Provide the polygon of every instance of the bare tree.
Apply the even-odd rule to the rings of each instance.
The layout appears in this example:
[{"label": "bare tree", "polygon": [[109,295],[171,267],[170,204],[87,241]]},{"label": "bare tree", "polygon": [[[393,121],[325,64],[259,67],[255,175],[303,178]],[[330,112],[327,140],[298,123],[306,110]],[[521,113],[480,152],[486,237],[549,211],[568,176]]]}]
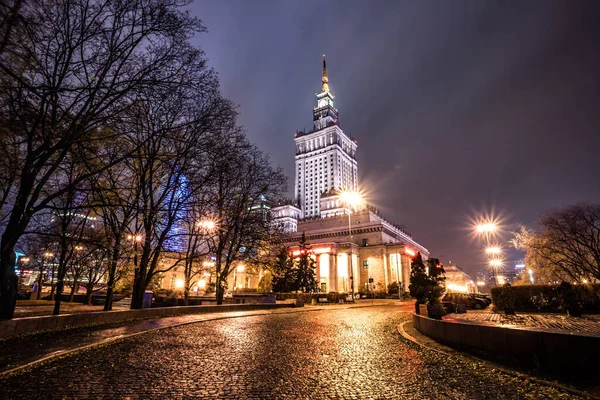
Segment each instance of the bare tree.
[{"label": "bare tree", "polygon": [[[134,223],[137,213],[139,192],[136,188],[136,177],[124,162],[105,170],[95,179],[89,181],[94,199],[93,203],[100,222],[99,232],[102,237],[100,241],[106,248],[106,262],[107,292],[104,307],[105,312],[112,310],[113,297],[115,286],[125,272],[131,257],[131,245],[136,243],[136,229]],[[131,144],[123,140],[115,143],[106,144],[116,152],[118,147],[126,147]]]},{"label": "bare tree", "polygon": [[[109,126],[134,104],[135,93],[140,89],[181,79],[180,70],[172,67],[189,52],[187,41],[191,35],[204,29],[200,22],[181,9],[187,2],[178,0],[105,1],[95,0],[34,0],[20,5],[18,24],[11,24],[0,54],[0,118],[3,136],[0,159],[15,157],[16,174],[14,179],[3,183],[2,191],[11,193],[4,197],[0,208],[6,217],[0,244],[0,318],[7,319],[13,316],[16,299],[17,279],[14,271],[15,257],[14,248],[35,214],[47,208],[51,202],[70,189],[64,186],[57,191],[48,190],[48,183],[72,148],[79,145],[90,147],[96,144],[98,128]],[[124,153],[112,158],[111,164],[104,163],[106,156],[98,146],[98,162],[93,159],[84,160],[91,169],[79,179],[84,181],[128,156]],[[108,133],[118,136],[120,131],[104,131],[101,140],[106,140]]]},{"label": "bare tree", "polygon": [[0,54],[3,52],[9,41],[14,26],[18,23],[20,18],[19,13],[23,2],[20,0],[9,1],[11,0],[6,0],[1,2],[0,3]]},{"label": "bare tree", "polygon": [[210,236],[214,234],[215,224],[208,214],[208,205],[202,193],[198,197],[192,200],[185,219],[186,233],[187,233],[184,258],[184,305],[188,305],[190,292],[191,288],[198,282],[201,274],[210,270],[205,265],[206,257],[210,252],[208,241]]},{"label": "bare tree", "polygon": [[546,213],[539,220],[540,230],[535,231],[522,228],[514,234],[513,243],[517,248],[526,251],[526,263],[535,269],[536,275],[539,274],[549,280],[562,280],[574,282],[580,282],[584,280],[600,280],[600,205],[588,204],[579,204]]},{"label": "bare tree", "polygon": [[236,129],[228,133],[227,140],[223,140],[218,150],[214,152],[211,161],[216,172],[216,180],[209,193],[214,202],[212,214],[217,222],[217,233],[211,242],[211,250],[215,254],[216,292],[217,304],[222,304],[224,292],[228,277],[232,272],[237,262],[258,257],[262,247],[271,243],[272,226],[269,222],[267,196],[280,197],[284,190],[286,181],[282,172],[272,168],[267,157],[249,143],[241,129]]},{"label": "bare tree", "polygon": [[137,179],[136,186],[139,191],[138,202],[138,219],[140,223],[142,236],[140,260],[135,272],[132,300],[132,308],[141,308],[145,289],[157,273],[165,272],[184,261],[184,256],[167,266],[160,266],[161,254],[166,251],[182,250],[181,238],[185,236],[185,217],[196,194],[200,193],[212,178],[212,172],[206,161],[211,144],[219,134],[223,126],[233,124],[235,114],[230,102],[222,98],[219,92],[216,74],[206,66],[206,59],[202,53],[190,48],[187,56],[172,67],[180,70],[181,80],[160,88],[152,88],[140,95],[131,119],[132,131],[136,133],[138,144],[135,156],[127,160],[127,164]]}]

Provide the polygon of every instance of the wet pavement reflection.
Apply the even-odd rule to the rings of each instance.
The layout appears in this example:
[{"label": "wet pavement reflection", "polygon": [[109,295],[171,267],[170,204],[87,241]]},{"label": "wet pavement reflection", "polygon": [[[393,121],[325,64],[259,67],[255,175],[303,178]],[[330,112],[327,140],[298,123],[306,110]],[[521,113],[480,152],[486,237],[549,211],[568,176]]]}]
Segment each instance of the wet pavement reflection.
[{"label": "wet pavement reflection", "polygon": [[495,370],[490,364],[477,362],[459,355],[444,356],[405,340],[397,332],[397,324],[410,318],[396,305],[362,308],[333,308],[315,312],[279,313],[209,321],[144,334],[62,358],[0,380],[0,397],[17,399],[52,398],[179,399],[190,398],[241,399],[395,399],[422,399],[573,398],[570,394]]}]

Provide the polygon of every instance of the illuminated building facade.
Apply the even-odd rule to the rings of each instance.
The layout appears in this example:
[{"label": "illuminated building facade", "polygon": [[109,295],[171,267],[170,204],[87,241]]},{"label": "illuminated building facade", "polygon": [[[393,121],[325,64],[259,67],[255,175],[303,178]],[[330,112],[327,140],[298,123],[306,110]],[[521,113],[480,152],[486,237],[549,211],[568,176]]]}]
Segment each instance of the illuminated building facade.
[{"label": "illuminated building facade", "polygon": [[460,268],[458,266],[454,266],[444,266],[445,276],[445,285],[448,291],[454,292],[467,293],[477,293],[477,286],[474,280]]},{"label": "illuminated building facade", "polygon": [[357,144],[346,135],[339,126],[339,117],[338,112],[333,103],[334,97],[330,91],[325,58],[324,57],[321,93],[317,94],[317,105],[313,110],[313,130],[308,132],[296,132],[295,137],[296,154],[295,159],[295,198],[300,206],[302,218],[320,216],[320,194],[334,188],[350,191],[356,191],[358,187],[356,154]]},{"label": "illuminated building facade", "polygon": [[[388,285],[394,282],[401,283],[403,290],[408,292],[411,258],[419,251],[426,260],[430,252],[413,239],[411,234],[382,217],[378,211],[368,205],[350,206],[343,201],[341,192],[358,192],[356,153],[357,145],[342,130],[339,125],[338,111],[333,106],[333,96],[330,92],[325,59],[323,59],[323,70],[321,91],[317,96],[317,105],[313,110],[313,130],[309,132],[297,132],[295,136],[296,153],[295,160],[295,198],[298,207],[289,204],[273,207],[270,214],[274,223],[284,226],[287,236],[283,243],[289,247],[292,257],[299,255],[298,243],[304,232],[316,262],[316,274],[322,292],[348,292],[387,291]],[[300,216],[295,223],[289,220],[297,215]]]}]

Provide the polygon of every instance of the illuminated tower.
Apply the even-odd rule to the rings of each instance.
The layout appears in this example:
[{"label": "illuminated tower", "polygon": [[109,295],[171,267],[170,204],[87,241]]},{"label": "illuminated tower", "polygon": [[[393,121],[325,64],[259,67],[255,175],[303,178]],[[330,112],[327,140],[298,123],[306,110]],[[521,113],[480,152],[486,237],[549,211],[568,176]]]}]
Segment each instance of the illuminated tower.
[{"label": "illuminated tower", "polygon": [[321,92],[317,95],[317,106],[313,108],[313,130],[309,132],[297,132],[295,139],[296,150],[295,185],[295,197],[299,203],[303,218],[320,216],[320,206],[319,201],[321,193],[326,192],[332,189],[356,191],[358,186],[356,154],[357,144],[346,135],[339,126],[338,112],[333,103],[334,97],[330,92],[325,55],[323,55],[323,68]]}]

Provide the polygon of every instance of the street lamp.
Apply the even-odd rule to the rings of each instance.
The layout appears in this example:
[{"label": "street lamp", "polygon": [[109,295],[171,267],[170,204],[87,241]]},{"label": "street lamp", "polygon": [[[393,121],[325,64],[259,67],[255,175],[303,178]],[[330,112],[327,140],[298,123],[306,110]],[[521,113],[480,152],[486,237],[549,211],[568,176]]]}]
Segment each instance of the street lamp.
[{"label": "street lamp", "polygon": [[207,231],[212,231],[214,230],[216,226],[216,222],[213,220],[201,220],[196,223],[197,226],[202,228],[206,230]]},{"label": "street lamp", "polygon": [[133,242],[134,254],[134,281],[138,280],[137,279],[138,273],[138,267],[137,250],[137,246],[142,240],[142,235],[138,234],[130,234],[127,236],[127,240]]},{"label": "street lamp", "polygon": [[[52,263],[51,285],[50,300],[54,300],[54,292],[55,288],[54,285],[55,267],[55,263]],[[53,257],[54,257],[54,253],[47,251],[43,253],[43,257],[49,259]],[[41,292],[41,286],[40,288],[40,294]],[[43,259],[42,262],[43,264]]]},{"label": "street lamp", "polygon": [[352,207],[355,211],[362,202],[362,198],[358,192],[346,191],[340,194],[340,198],[348,207],[349,238],[350,240],[349,247],[350,245],[350,268],[351,274],[350,278],[352,297],[352,301],[354,301],[355,294],[354,291],[354,280],[353,257],[352,241],[351,218]]},{"label": "street lamp", "polygon": [[490,266],[494,271],[495,286],[497,286],[497,272],[496,274],[497,268],[498,268],[502,266],[502,261],[499,259],[491,259],[489,263]]},{"label": "street lamp", "polygon": [[500,254],[501,252],[501,251],[500,247],[487,247],[485,250],[487,254],[496,255]]}]

